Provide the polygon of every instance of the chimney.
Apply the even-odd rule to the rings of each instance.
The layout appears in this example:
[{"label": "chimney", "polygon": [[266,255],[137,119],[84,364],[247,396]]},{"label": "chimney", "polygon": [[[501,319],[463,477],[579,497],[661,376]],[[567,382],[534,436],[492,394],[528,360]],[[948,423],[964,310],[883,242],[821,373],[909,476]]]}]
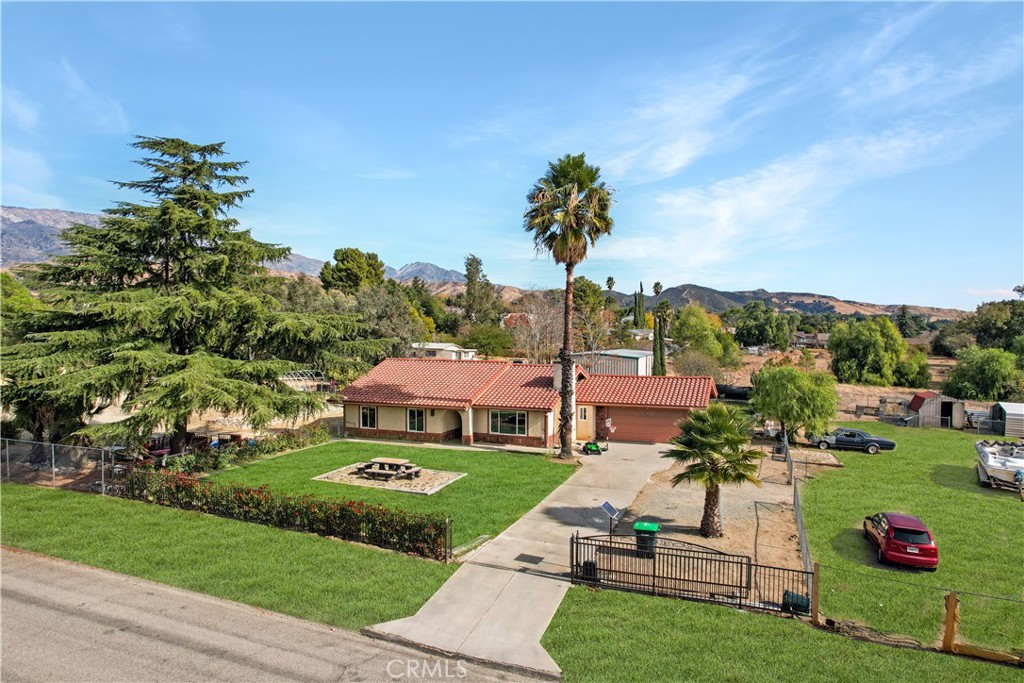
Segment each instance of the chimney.
[{"label": "chimney", "polygon": [[552,365],[553,367],[553,387],[555,391],[561,391],[562,373],[562,367],[559,360],[555,360]]}]

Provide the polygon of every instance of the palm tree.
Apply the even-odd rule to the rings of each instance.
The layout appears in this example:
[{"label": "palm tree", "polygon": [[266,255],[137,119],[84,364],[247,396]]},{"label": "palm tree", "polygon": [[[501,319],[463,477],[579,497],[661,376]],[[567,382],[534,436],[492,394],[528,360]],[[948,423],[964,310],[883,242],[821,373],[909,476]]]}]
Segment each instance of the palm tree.
[{"label": "palm tree", "polygon": [[566,276],[563,345],[559,352],[562,374],[560,420],[559,432],[562,458],[570,458],[573,433],[575,368],[571,358],[574,267],[586,259],[588,247],[596,244],[597,239],[611,232],[613,221],[610,214],[612,189],[600,180],[600,168],[586,163],[585,154],[565,155],[556,162],[549,162],[548,171],[536,183],[527,196],[528,207],[524,214],[524,229],[533,234],[536,251],[550,254],[556,262],[565,266]]},{"label": "palm tree", "polygon": [[663,290],[662,284],[660,281],[654,283],[653,288],[653,292],[656,297],[660,295]]},{"label": "palm tree", "polygon": [[606,280],[606,285],[608,292],[612,291],[615,285],[615,281],[614,277],[609,276]]},{"label": "palm tree", "polygon": [[700,534],[705,537],[719,537],[723,535],[720,511],[720,490],[723,485],[739,485],[748,482],[760,487],[762,482],[756,477],[758,466],[756,461],[765,456],[760,451],[748,449],[750,426],[749,419],[736,408],[722,403],[711,403],[707,409],[692,411],[687,421],[680,421],[681,434],[672,438],[673,448],[663,456],[672,458],[688,466],[671,480],[673,487],[685,481],[696,483],[706,488],[703,514],[700,526]]}]

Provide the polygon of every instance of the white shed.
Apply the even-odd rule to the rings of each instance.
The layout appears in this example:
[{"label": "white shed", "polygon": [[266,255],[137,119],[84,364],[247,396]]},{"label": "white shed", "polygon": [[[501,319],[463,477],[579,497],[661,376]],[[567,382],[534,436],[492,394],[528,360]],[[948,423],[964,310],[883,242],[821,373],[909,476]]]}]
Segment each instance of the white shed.
[{"label": "white shed", "polygon": [[991,415],[993,420],[1004,422],[1004,436],[1008,436],[1024,438],[1024,403],[999,402],[993,406]]}]

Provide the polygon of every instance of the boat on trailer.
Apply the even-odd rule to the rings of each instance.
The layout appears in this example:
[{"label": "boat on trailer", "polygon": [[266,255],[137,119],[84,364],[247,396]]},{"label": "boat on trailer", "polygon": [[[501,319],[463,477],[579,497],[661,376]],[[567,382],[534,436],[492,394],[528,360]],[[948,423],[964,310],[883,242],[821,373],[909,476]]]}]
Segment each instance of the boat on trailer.
[{"label": "boat on trailer", "polygon": [[978,456],[977,470],[979,482],[983,485],[1020,491],[1024,490],[1024,442],[979,441],[976,445]]}]

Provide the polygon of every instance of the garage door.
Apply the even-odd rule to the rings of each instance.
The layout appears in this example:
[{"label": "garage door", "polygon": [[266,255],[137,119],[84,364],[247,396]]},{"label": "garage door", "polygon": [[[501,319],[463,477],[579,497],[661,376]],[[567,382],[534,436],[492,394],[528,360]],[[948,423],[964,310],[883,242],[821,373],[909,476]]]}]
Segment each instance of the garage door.
[{"label": "garage door", "polygon": [[631,442],[650,443],[667,443],[671,438],[679,433],[676,423],[686,415],[688,411],[676,409],[654,409],[609,407],[606,414],[611,418],[615,431],[610,440]]}]

